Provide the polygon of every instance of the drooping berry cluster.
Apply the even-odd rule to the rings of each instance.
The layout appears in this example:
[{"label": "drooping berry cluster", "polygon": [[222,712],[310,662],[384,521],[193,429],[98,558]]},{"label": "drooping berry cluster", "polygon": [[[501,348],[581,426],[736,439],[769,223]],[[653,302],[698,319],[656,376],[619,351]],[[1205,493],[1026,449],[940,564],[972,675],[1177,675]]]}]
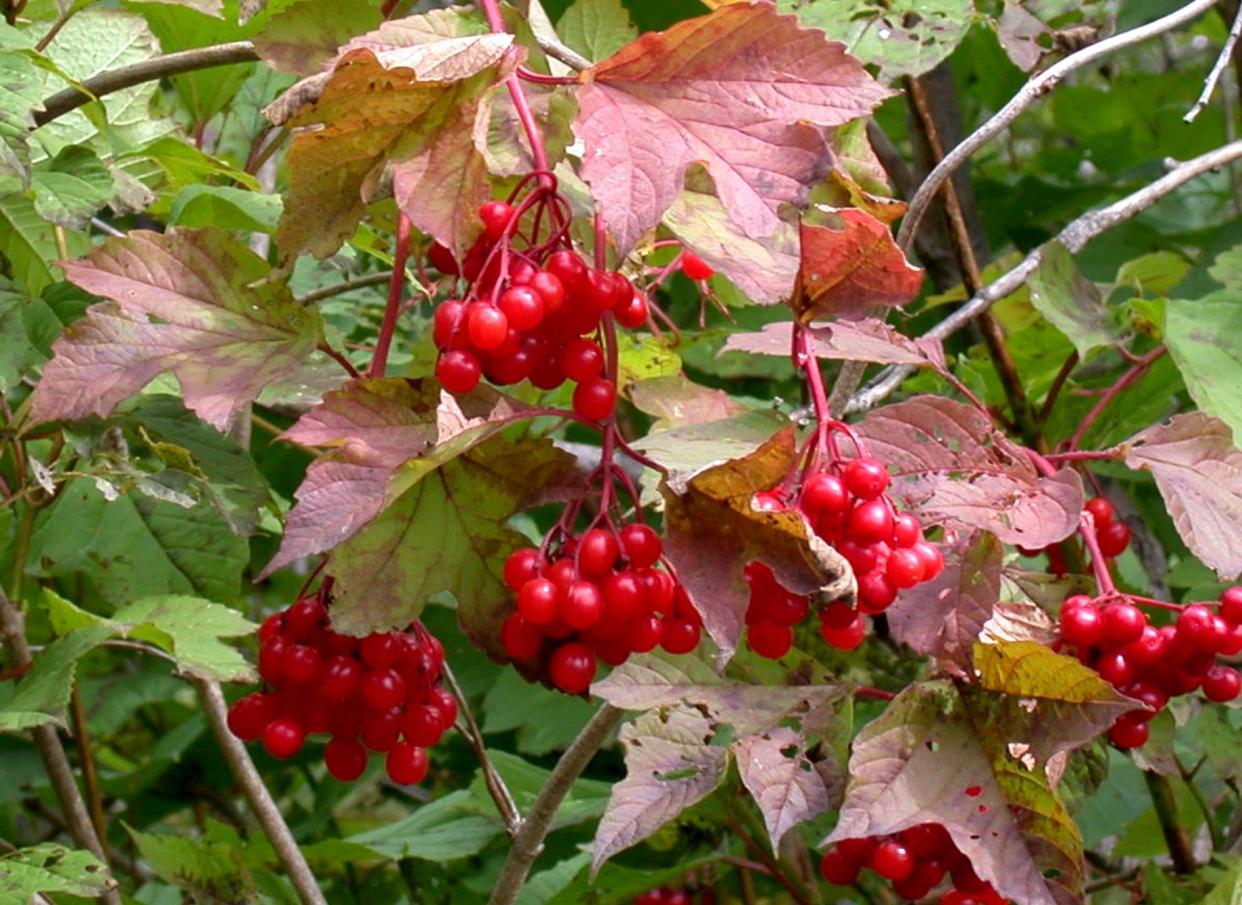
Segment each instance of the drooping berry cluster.
[{"label": "drooping berry cluster", "polygon": [[681,889],[673,889],[669,887],[660,887],[660,888],[643,893],[633,900],[633,905],[692,905],[693,900],[690,893]]},{"label": "drooping berry cluster", "polygon": [[838,885],[854,884],[863,869],[868,868],[892,882],[894,893],[909,902],[924,899],[948,878],[951,888],[940,897],[941,905],[1003,905],[1007,901],[987,882],[978,877],[968,859],[960,852],[943,826],[927,822],[890,835],[842,840],[823,854],[819,870],[826,881]]},{"label": "drooping berry cluster", "polygon": [[[839,600],[819,610],[820,634],[828,644],[847,651],[860,645],[865,633],[864,614],[874,616],[886,611],[901,591],[937,577],[945,565],[939,549],[924,539],[921,523],[910,513],[899,513],[886,493],[890,480],[886,466],[876,458],[860,457],[846,462],[834,461],[804,479],[796,504],[819,537],[833,546],[852,565],[859,589],[856,607]],[[743,571],[750,588],[747,637],[750,647],[762,656],[776,658],[784,655],[793,643],[793,628],[807,617],[810,609],[808,600],[783,588],[764,564],[753,561]],[[777,490],[756,501],[759,507],[786,507]]]},{"label": "drooping berry cluster", "polygon": [[[517,226],[528,207],[492,200],[479,209],[485,230],[466,256],[459,273],[469,283],[463,296],[442,302],[435,311],[433,337],[440,354],[435,374],[444,387],[455,394],[471,390],[483,376],[497,385],[511,385],[526,380],[545,391],[558,387],[568,379],[577,383],[573,396],[574,410],[585,419],[600,420],[610,415],[615,404],[615,385],[603,376],[605,357],[601,346],[590,337],[598,330],[604,312],[612,312],[619,324],[632,328],[647,322],[649,301],[623,274],[595,269],[558,239],[519,250],[514,244]],[[458,275],[457,263],[443,246],[434,246],[428,255],[433,265],[444,274]]]},{"label": "drooping berry cluster", "polygon": [[[1119,519],[1114,505],[1106,497],[1095,497],[1085,502],[1084,509],[1092,515],[1095,531],[1095,536],[1101,553],[1108,558],[1119,556],[1128,548],[1132,538],[1132,531],[1123,519]],[[1019,549],[1025,556],[1035,556],[1042,553],[1048,555],[1049,571],[1057,575],[1065,575],[1069,571],[1061,541],[1041,549]]]},{"label": "drooping berry cluster", "polygon": [[417,621],[407,632],[375,633],[360,639],[331,631],[327,610],[319,599],[305,598],[265,620],[260,629],[259,673],[268,689],[242,697],[229,709],[228,726],[243,741],[260,740],[270,754],[283,760],[298,754],[310,734],[331,735],[323,754],[328,773],[340,781],[352,781],[364,773],[370,752],[385,755],[388,777],[402,785],[421,783],[428,771],[428,751],[457,720],[456,698],[439,684],[444,663],[444,647]]},{"label": "drooping berry cluster", "polygon": [[1151,709],[1137,709],[1122,715],[1109,730],[1110,740],[1121,749],[1143,746],[1149,738],[1148,722],[1174,697],[1200,689],[1210,701],[1225,702],[1235,699],[1242,690],[1242,680],[1236,670],[1217,662],[1217,656],[1242,653],[1242,587],[1231,587],[1221,594],[1218,613],[1202,602],[1182,607],[1174,623],[1158,627],[1149,624],[1146,614],[1127,597],[1116,593],[1096,599],[1083,595],[1071,596],[1061,605],[1060,630],[1063,643],[1072,647],[1079,659],[1124,694],[1143,702]]},{"label": "drooping berry cluster", "polygon": [[701,637],[701,620],[673,575],[661,567],[662,543],[655,531],[643,523],[629,523],[616,532],[604,527],[591,528],[578,537],[563,537],[554,556],[530,547],[511,553],[504,567],[504,581],[516,594],[516,606],[502,624],[501,640],[506,653],[515,660],[542,664],[544,674],[558,689],[574,694],[585,692],[596,674],[597,658],[614,667],[625,661],[631,653],[648,652],[658,645],[672,653],[686,653],[696,648]]}]

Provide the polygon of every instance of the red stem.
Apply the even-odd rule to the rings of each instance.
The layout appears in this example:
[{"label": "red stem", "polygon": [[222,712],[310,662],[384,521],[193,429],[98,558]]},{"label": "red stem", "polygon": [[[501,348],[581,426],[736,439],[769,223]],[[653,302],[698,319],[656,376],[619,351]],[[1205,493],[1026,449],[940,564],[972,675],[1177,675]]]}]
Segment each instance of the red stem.
[{"label": "red stem", "polygon": [[324,342],[318,348],[341,365],[353,379],[361,376],[359,372],[349,360],[340,352]]},{"label": "red stem", "polygon": [[[534,169],[541,171],[549,171],[547,156],[543,140],[517,74],[515,73],[506,78],[506,84],[514,106],[531,146]],[[506,33],[503,17],[497,0],[479,0],[492,33]]]},{"label": "red stem", "polygon": [[562,76],[562,77],[547,75],[530,70],[524,67],[518,67],[516,74],[519,78],[525,81],[538,84],[559,85],[574,85],[579,83],[579,79],[575,77]]},{"label": "red stem", "polygon": [[405,279],[406,262],[408,255],[411,225],[409,220],[404,213],[399,213],[397,221],[396,242],[392,275],[386,309],[368,375],[373,378],[384,377],[387,360],[400,311]]},{"label": "red stem", "polygon": [[855,694],[860,697],[870,698],[880,700],[894,700],[895,694],[879,689],[866,686],[860,686],[855,689]]},{"label": "red stem", "polygon": [[1068,445],[1069,450],[1076,451],[1090,427],[1121,392],[1141,378],[1150,368],[1153,363],[1166,353],[1166,347],[1162,345],[1137,360],[1133,367],[1129,370],[1112,386],[1105,392],[1083,420],[1071,438]]},{"label": "red stem", "polygon": [[1051,453],[1045,457],[1051,462],[1085,461],[1098,460],[1110,460],[1119,459],[1120,455],[1115,450],[1084,451],[1076,450],[1067,452]]}]

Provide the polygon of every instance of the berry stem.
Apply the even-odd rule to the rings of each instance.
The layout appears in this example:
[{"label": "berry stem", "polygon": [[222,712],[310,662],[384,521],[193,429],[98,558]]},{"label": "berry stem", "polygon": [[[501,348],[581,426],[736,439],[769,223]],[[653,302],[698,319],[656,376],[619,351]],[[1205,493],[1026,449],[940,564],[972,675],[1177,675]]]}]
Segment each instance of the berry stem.
[{"label": "berry stem", "polygon": [[403,213],[398,212],[393,270],[390,282],[388,300],[368,375],[373,378],[384,377],[387,361],[400,309],[405,279],[405,270],[409,249],[411,225],[409,218]]},{"label": "berry stem", "polygon": [[860,686],[855,689],[856,696],[873,699],[889,701],[895,698],[895,694],[880,689],[867,686]]},{"label": "berry stem", "polygon": [[1084,510],[1080,515],[1078,532],[1082,537],[1085,545],[1091,556],[1091,567],[1096,580],[1100,596],[1110,595],[1117,592],[1110,572],[1104,556],[1100,549],[1095,527],[1094,518],[1089,511]]},{"label": "berry stem", "polygon": [[1108,406],[1128,387],[1144,376],[1150,368],[1167,350],[1164,345],[1160,345],[1145,355],[1135,360],[1135,364],[1110,387],[1104,393],[1084,418],[1070,439],[1068,446],[1069,451],[1077,451],[1088,430]]}]

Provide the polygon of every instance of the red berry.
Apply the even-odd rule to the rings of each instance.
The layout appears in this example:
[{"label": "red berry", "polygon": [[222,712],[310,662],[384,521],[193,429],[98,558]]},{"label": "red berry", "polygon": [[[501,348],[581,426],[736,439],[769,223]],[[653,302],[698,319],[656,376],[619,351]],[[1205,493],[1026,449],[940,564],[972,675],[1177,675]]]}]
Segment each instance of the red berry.
[{"label": "red berry", "polygon": [[825,472],[820,472],[813,475],[804,483],[800,499],[801,508],[810,518],[815,519],[826,514],[841,514],[849,508],[849,496],[843,481],[836,476]]},{"label": "red berry", "polygon": [[607,620],[611,623],[627,623],[645,612],[645,597],[640,581],[632,571],[626,570],[607,576],[601,588],[605,606]]},{"label": "red berry", "polygon": [[559,613],[563,621],[573,629],[580,631],[587,629],[599,622],[604,612],[603,597],[597,585],[590,581],[580,580],[572,583],[567,590],[561,602]]},{"label": "red berry", "polygon": [[320,693],[330,701],[343,702],[351,700],[358,692],[362,679],[362,669],[357,660],[350,656],[338,655],[329,660],[324,670],[319,687]]},{"label": "red berry", "polygon": [[1116,687],[1120,687],[1130,684],[1136,677],[1135,669],[1122,652],[1114,652],[1101,655],[1095,666],[1096,670],[1103,679]]},{"label": "red berry", "polygon": [[647,322],[649,315],[649,304],[646,294],[634,291],[627,301],[617,306],[615,313],[616,320],[620,325],[629,329],[636,329]]},{"label": "red berry", "polygon": [[1242,587],[1235,586],[1226,589],[1221,593],[1219,613],[1231,626],[1242,625]]},{"label": "red berry", "polygon": [[277,685],[282,681],[284,658],[284,653],[291,645],[283,635],[276,635],[263,642],[259,649],[258,667],[261,678],[270,684]]},{"label": "red berry", "polygon": [[462,394],[470,391],[478,384],[481,374],[481,369],[477,358],[467,351],[453,350],[441,355],[436,366],[436,377],[444,389],[454,394]]},{"label": "red berry", "polygon": [[428,249],[427,257],[432,266],[443,275],[455,276],[460,272],[457,262],[452,253],[447,247],[438,242],[434,242]]},{"label": "red berry", "polygon": [[865,636],[865,621],[862,616],[856,614],[850,622],[843,626],[835,626],[821,619],[820,628],[820,633],[825,642],[834,647],[841,650],[853,650],[861,644]]},{"label": "red berry", "polygon": [[1123,750],[1140,747],[1147,742],[1150,732],[1147,722],[1135,719],[1130,713],[1122,715],[1109,730],[1109,737],[1115,746]]},{"label": "red berry", "polygon": [[524,548],[513,552],[507,558],[504,566],[503,575],[506,585],[511,589],[517,591],[528,581],[539,576],[539,570],[542,563],[538,550],[531,548]]},{"label": "red berry", "polygon": [[584,576],[603,576],[612,570],[620,550],[617,540],[610,531],[594,527],[583,534],[579,543],[577,558],[578,566]]},{"label": "red berry", "polygon": [[1146,625],[1146,616],[1136,606],[1127,602],[1118,601],[1109,604],[1103,608],[1101,613],[1104,641],[1112,647],[1121,647],[1139,640]]},{"label": "red berry", "polygon": [[401,643],[395,633],[374,633],[362,639],[359,645],[359,653],[364,664],[372,670],[386,669],[396,663],[401,653]]},{"label": "red berry", "polygon": [[880,496],[888,488],[890,481],[888,470],[882,462],[873,458],[860,458],[852,461],[846,466],[843,477],[846,486],[850,493],[862,500],[872,500]]},{"label": "red berry", "polygon": [[914,858],[906,847],[899,842],[891,839],[878,845],[868,861],[868,866],[881,876],[893,881],[903,880],[910,876],[914,869],[915,863]]},{"label": "red berry", "polygon": [[877,569],[864,574],[858,578],[858,586],[859,608],[862,612],[872,615],[882,612],[890,606],[896,597],[896,589],[883,570]]},{"label": "red berry", "polygon": [[283,613],[278,612],[270,615],[261,623],[258,633],[258,637],[261,642],[265,641],[280,634],[283,630]]},{"label": "red berry", "polygon": [[279,703],[275,695],[256,692],[239,699],[228,709],[227,724],[231,732],[238,738],[244,741],[253,741],[259,739],[270,722],[277,717]]},{"label": "red berry", "polygon": [[886,541],[891,537],[893,529],[893,518],[888,506],[883,499],[871,499],[858,505],[851,511],[848,521],[848,533],[849,539],[861,545]]},{"label": "red berry", "polygon": [[787,626],[796,626],[806,619],[809,613],[809,600],[806,596],[793,594],[778,586],[773,593],[762,596],[760,599],[763,616],[769,620]]},{"label": "red berry", "polygon": [[832,848],[822,856],[820,864],[820,873],[827,882],[837,885],[845,886],[854,883],[858,876],[860,869],[860,865],[846,857],[838,848]]},{"label": "red berry", "polygon": [[1129,697],[1140,701],[1152,709],[1152,712],[1138,711],[1133,712],[1142,715],[1142,719],[1148,720],[1155,716],[1155,712],[1164,708],[1168,704],[1169,696],[1159,685],[1149,681],[1140,681],[1122,690]]},{"label": "red berry", "polygon": [[519,591],[517,606],[522,619],[533,626],[544,625],[551,622],[557,616],[560,591],[556,583],[546,578],[534,578],[525,583]]},{"label": "red berry", "polygon": [[437,686],[430,691],[428,704],[435,706],[439,710],[442,720],[442,726],[446,732],[455,726],[458,716],[458,705],[455,696],[445,688]]},{"label": "red berry", "polygon": [[566,347],[560,359],[565,374],[569,379],[582,383],[592,380],[601,374],[604,366],[604,358],[602,350],[598,343],[584,338],[573,339]]},{"label": "red berry", "polygon": [[572,642],[561,645],[554,651],[548,662],[548,673],[554,685],[562,691],[572,694],[579,694],[587,690],[595,675],[596,667],[594,655],[586,645],[580,643]]},{"label": "red berry", "polygon": [[587,271],[585,282],[588,288],[587,297],[589,304],[598,311],[606,311],[614,309],[622,300],[619,285],[614,282],[612,273],[592,268]]},{"label": "red berry", "polygon": [[751,623],[747,628],[747,638],[750,648],[761,656],[771,659],[778,659],[788,653],[793,644],[793,633],[791,627],[769,620],[762,620]]},{"label": "red berry", "polygon": [[892,540],[892,545],[897,548],[910,548],[923,539],[921,526],[918,519],[908,513],[900,513],[894,519],[894,524]]},{"label": "red berry", "polygon": [[682,252],[679,260],[679,264],[682,271],[690,280],[707,280],[714,275],[714,270],[698,256],[687,249]]},{"label": "red berry", "polygon": [[969,861],[963,860],[954,864],[951,870],[952,881],[957,890],[964,893],[973,894],[981,893],[984,889],[989,888],[989,884],[977,875]]},{"label": "red berry", "polygon": [[470,305],[467,315],[467,334],[471,343],[477,350],[486,351],[497,349],[504,343],[508,335],[509,325],[508,318],[500,308],[485,302],[475,302]]},{"label": "red berry", "polygon": [[1132,535],[1131,530],[1124,521],[1114,521],[1097,530],[1097,540],[1102,554],[1107,557],[1116,557],[1126,550],[1130,543]]},{"label": "red berry", "polygon": [[433,746],[439,742],[445,730],[443,713],[436,706],[429,704],[413,706],[406,711],[402,726],[402,733],[407,741],[416,746],[424,748]]},{"label": "red berry", "polygon": [[283,634],[297,642],[307,641],[321,629],[327,625],[328,619],[327,610],[321,602],[313,598],[304,598],[291,605],[286,611],[283,622]]},{"label": "red berry", "polygon": [[610,381],[598,377],[578,384],[573,393],[573,408],[576,413],[587,420],[596,421],[603,420],[611,415],[615,406],[615,388]]},{"label": "red berry", "polygon": [[274,757],[281,759],[287,759],[292,757],[300,751],[304,743],[306,733],[304,728],[296,721],[286,718],[281,718],[268,723],[263,732],[262,739],[264,748]]},{"label": "red berry", "polygon": [[318,649],[308,645],[295,644],[287,647],[282,658],[282,678],[284,682],[306,684],[314,682],[321,676],[322,660]]},{"label": "red berry", "polygon": [[1116,510],[1108,499],[1101,497],[1094,497],[1086,502],[1084,506],[1085,511],[1091,513],[1097,533],[1106,526],[1112,523],[1116,515]]},{"label": "red berry", "polygon": [[361,719],[361,734],[363,743],[370,749],[377,752],[386,752],[397,743],[401,733],[402,723],[402,711],[396,708],[383,712],[366,712]]},{"label": "red berry", "polygon": [[868,862],[872,854],[878,846],[878,840],[873,837],[840,840],[837,844],[837,848],[845,858],[854,863],[862,865]]},{"label": "red berry", "polygon": [[850,564],[856,575],[861,575],[873,570],[879,562],[880,547],[871,544],[861,545],[849,540],[844,540],[837,547],[838,551]]},{"label": "red berry", "polygon": [[1103,619],[1099,611],[1093,606],[1080,606],[1072,608],[1063,607],[1060,619],[1061,636],[1067,642],[1079,647],[1093,647],[1102,640],[1104,633]]},{"label": "red berry", "polygon": [[919,541],[912,548],[923,561],[924,569],[924,581],[930,581],[939,576],[944,569],[944,559],[939,547],[926,541]]},{"label": "red berry", "polygon": [[1176,624],[1177,633],[1200,650],[1214,650],[1219,643],[1216,626],[1213,619],[1214,615],[1209,608],[1201,604],[1192,604],[1184,609],[1179,615]]},{"label": "red berry", "polygon": [[641,523],[630,523],[621,529],[620,536],[622,549],[632,568],[641,569],[654,565],[662,554],[662,542],[659,535],[648,525]]},{"label": "red berry", "polygon": [[468,308],[465,302],[458,300],[447,300],[437,307],[433,317],[433,341],[438,349],[445,350],[457,347],[464,338]]},{"label": "red berry", "polygon": [[1167,643],[1164,636],[1154,627],[1149,625],[1144,628],[1141,637],[1124,648],[1126,659],[1137,667],[1146,667],[1154,665],[1164,658]]},{"label": "red berry", "polygon": [[324,760],[328,773],[338,781],[349,782],[358,779],[365,770],[368,759],[367,751],[363,744],[352,738],[338,737],[332,739],[324,749]]},{"label": "red berry", "polygon": [[669,653],[676,654],[684,654],[693,651],[698,645],[701,635],[701,627],[697,622],[687,618],[669,615],[665,617],[662,621],[660,646]]},{"label": "red berry", "polygon": [[1224,665],[1215,665],[1209,669],[1203,680],[1202,687],[1205,696],[1211,701],[1223,703],[1234,700],[1242,689],[1242,682],[1237,671]]},{"label": "red berry", "polygon": [[538,655],[542,647],[543,637],[537,628],[517,613],[511,613],[503,622],[501,628],[501,643],[508,656],[515,660],[528,660]]},{"label": "red berry", "polygon": [[893,551],[889,556],[886,567],[886,575],[890,582],[898,589],[906,589],[914,587],[924,579],[924,568],[922,558],[912,549],[901,548]]},{"label": "red berry", "polygon": [[950,836],[941,824],[925,823],[908,828],[900,833],[901,841],[916,859],[924,860],[930,858],[939,852],[951,848],[953,844]]},{"label": "red berry", "polygon": [[562,284],[567,295],[571,296],[582,292],[585,287],[587,268],[581,257],[572,251],[566,250],[560,250],[550,255],[545,264],[545,269],[559,279]]},{"label": "red berry", "polygon": [[663,632],[663,626],[661,618],[654,614],[647,614],[638,618],[627,630],[625,641],[630,650],[636,653],[644,653],[652,650],[659,645]]},{"label": "red berry", "polygon": [[554,314],[564,308],[566,295],[566,289],[559,277],[548,271],[537,271],[531,277],[528,284],[539,296],[541,300],[544,314]]},{"label": "red berry", "polygon": [[390,749],[386,758],[386,769],[390,780],[400,785],[412,785],[420,783],[427,775],[429,768],[429,760],[425,750],[407,742],[399,742]]},{"label": "red berry", "polygon": [[666,612],[674,601],[676,586],[672,578],[668,573],[658,569],[650,568],[642,570],[639,574],[644,587],[649,609],[656,612]]},{"label": "red berry", "polygon": [[500,239],[504,234],[508,225],[514,214],[514,208],[506,202],[494,200],[481,205],[478,212],[480,219],[483,223],[486,237],[493,241]]},{"label": "red berry", "polygon": [[522,286],[514,286],[505,291],[498,300],[497,305],[506,318],[506,326],[521,331],[532,330],[540,324],[544,316],[544,303],[542,297],[530,287]]},{"label": "red berry", "polygon": [[362,680],[361,689],[363,700],[370,709],[382,713],[399,706],[404,702],[406,694],[405,683],[400,674],[392,669],[383,669],[367,673]]}]

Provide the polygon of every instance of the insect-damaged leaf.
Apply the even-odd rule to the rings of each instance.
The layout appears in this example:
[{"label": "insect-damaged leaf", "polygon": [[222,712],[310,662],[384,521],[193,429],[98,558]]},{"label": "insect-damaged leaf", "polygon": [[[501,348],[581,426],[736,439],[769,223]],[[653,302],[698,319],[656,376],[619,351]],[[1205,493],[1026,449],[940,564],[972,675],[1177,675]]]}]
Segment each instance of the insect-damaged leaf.
[{"label": "insect-damaged leaf", "polygon": [[751,794],[763,817],[773,849],[779,850],[781,840],[790,829],[827,811],[841,792],[840,777],[831,761],[824,770],[807,756],[805,739],[789,727],[776,727],[762,734],[744,737],[733,743],[732,750],[742,782]]},{"label": "insect-damaged leaf", "polygon": [[378,196],[389,174],[396,203],[418,228],[455,249],[464,249],[480,231],[475,210],[488,196],[487,170],[474,138],[477,127],[486,132],[488,91],[520,58],[509,35],[466,35],[429,41],[427,32],[391,24],[349,43],[331,72],[313,76],[296,84],[267,111],[269,118],[296,130],[286,161],[291,175],[276,242],[287,260],[304,251],[323,258],[333,253],[354,230],[367,204]]},{"label": "insect-damaged leaf", "polygon": [[801,204],[810,186],[829,169],[830,153],[820,127],[838,125],[867,113],[888,95],[838,43],[826,40],[821,32],[800,28],[794,16],[780,16],[769,2],[724,7],[708,15],[680,22],[663,32],[645,34],[584,74],[575,129],[584,142],[582,173],[622,254],[628,252],[679,195],[688,165],[704,164],[730,217],[749,238],[768,236],[778,228],[777,207],[782,203]]},{"label": "insect-damaged leaf", "polygon": [[241,243],[216,229],[173,229],[163,234],[138,230],[123,238],[109,238],[82,259],[62,263],[68,278],[83,289],[112,300],[92,307],[84,318],[70,325],[52,347],[54,353],[33,396],[32,418],[43,421],[109,414],[120,401],[138,392],[160,373],[172,372],[180,382],[186,406],[215,427],[226,431],[243,409],[266,385],[293,372],[318,344],[322,328],[317,312],[297,306],[285,284],[269,282],[270,266]]},{"label": "insect-damaged leaf", "polygon": [[750,594],[741,573],[744,564],[757,559],[771,566],[781,584],[795,593],[817,595],[826,601],[851,596],[854,590],[853,572],[834,549],[814,535],[797,509],[757,511],[751,504],[756,491],[771,489],[783,480],[795,462],[796,446],[793,428],[785,428],[752,454],[714,466],[684,481],[673,476],[661,486],[665,501],[666,535],[665,550],[724,660],[732,654],[740,638]]},{"label": "insect-damaged leaf", "polygon": [[855,428],[871,454],[888,463],[894,478],[891,493],[925,522],[947,520],[991,532],[1004,542],[1035,549],[1063,539],[1076,530],[1083,503],[1082,479],[1069,467],[1043,478],[1022,448],[994,429],[987,415],[967,405],[939,397],[921,396],[873,411]]}]

